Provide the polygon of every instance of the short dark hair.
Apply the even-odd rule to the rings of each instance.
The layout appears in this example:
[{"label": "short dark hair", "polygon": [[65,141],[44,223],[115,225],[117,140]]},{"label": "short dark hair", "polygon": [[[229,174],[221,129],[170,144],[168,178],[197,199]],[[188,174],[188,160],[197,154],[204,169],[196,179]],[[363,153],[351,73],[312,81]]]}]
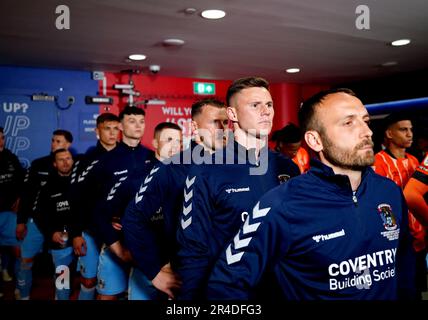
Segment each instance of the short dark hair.
[{"label": "short dark hair", "polygon": [[243,90],[243,89],[255,87],[262,87],[268,89],[269,89],[269,85],[268,81],[263,78],[259,77],[248,77],[244,78],[241,78],[234,81],[229,87],[226,96],[226,101],[228,106],[230,106],[230,101],[233,96]]},{"label": "short dark hair", "polygon": [[61,129],[60,129],[53,131],[53,135],[57,135],[62,136],[70,143],[74,142],[73,141],[73,135],[69,131]]},{"label": "short dark hair", "polygon": [[276,142],[277,143],[281,142],[286,143],[295,143],[300,142],[302,138],[301,131],[297,126],[292,123],[289,123],[289,124],[285,126],[281,129],[276,131],[272,134],[271,140]]},{"label": "short dark hair", "polygon": [[103,113],[98,116],[96,120],[96,123],[97,127],[101,124],[105,122],[111,121],[120,122],[119,117],[112,113],[110,113],[106,112],[108,113]]},{"label": "short dark hair", "polygon": [[0,127],[0,133],[4,133],[4,128],[2,127]]},{"label": "short dark hair", "polygon": [[59,153],[65,152],[69,152],[71,154],[70,150],[65,148],[61,148],[56,150],[55,150],[52,155],[53,155],[52,158],[53,161],[57,160],[56,159],[56,155]]},{"label": "short dark hair", "polygon": [[400,121],[402,121],[407,120],[412,121],[412,117],[410,117],[408,113],[401,111],[399,112],[395,112],[390,114],[382,120],[383,126],[382,124],[383,132],[384,132],[388,129],[394,124]]},{"label": "short dark hair", "polygon": [[154,136],[156,139],[156,136],[160,134],[162,130],[169,128],[169,129],[173,129],[181,131],[181,129],[177,124],[170,122],[162,122],[157,125],[156,126],[154,130]]},{"label": "short dark hair", "polygon": [[192,104],[191,109],[191,115],[192,119],[196,116],[202,113],[202,110],[204,106],[208,105],[213,106],[219,108],[224,108],[226,107],[225,103],[217,99],[213,98],[204,98],[206,99],[199,100]]},{"label": "short dark hair", "polygon": [[119,120],[122,121],[125,115],[141,115],[145,116],[145,112],[143,109],[136,107],[128,105],[120,112],[119,116]]},{"label": "short dark hair", "polygon": [[337,93],[344,93],[356,97],[356,94],[352,90],[345,88],[335,88],[333,89],[325,90],[318,93],[314,95],[305,101],[303,103],[298,113],[299,124],[302,131],[305,132],[309,130],[314,130],[321,131],[324,129],[314,118],[315,112],[315,108],[329,95]]}]

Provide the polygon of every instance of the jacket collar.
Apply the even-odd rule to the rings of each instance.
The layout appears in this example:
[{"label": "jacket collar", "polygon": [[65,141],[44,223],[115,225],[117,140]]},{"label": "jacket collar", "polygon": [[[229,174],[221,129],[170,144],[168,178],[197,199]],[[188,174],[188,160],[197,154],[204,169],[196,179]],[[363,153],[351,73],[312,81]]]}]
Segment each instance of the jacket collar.
[{"label": "jacket collar", "polygon": [[140,149],[142,148],[141,144],[136,145],[138,146],[133,147],[126,144],[122,141],[120,141],[117,146],[123,149],[130,150],[135,150]]},{"label": "jacket collar", "polygon": [[[256,149],[254,148],[247,149],[243,146],[234,140],[229,140],[229,141],[225,148],[226,158],[233,156],[234,164],[249,164],[256,165],[258,161],[256,159]],[[260,151],[259,156],[264,152],[268,152],[268,148],[266,144]],[[260,161],[260,156],[259,159]]]},{"label": "jacket collar", "polygon": [[[326,181],[348,192],[352,190],[349,178],[347,175],[338,174],[334,173],[332,168],[324,164],[320,161],[316,159],[311,159],[310,163],[311,167],[309,172],[325,181]],[[363,184],[364,184],[367,176],[373,172],[369,166],[363,169],[361,178],[361,182],[358,188],[359,190]]]}]

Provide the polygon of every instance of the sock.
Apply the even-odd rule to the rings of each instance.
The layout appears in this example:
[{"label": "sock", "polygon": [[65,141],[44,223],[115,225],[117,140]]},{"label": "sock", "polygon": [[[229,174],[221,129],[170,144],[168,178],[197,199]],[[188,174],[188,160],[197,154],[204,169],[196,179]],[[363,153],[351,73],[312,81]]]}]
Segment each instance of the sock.
[{"label": "sock", "polygon": [[78,298],[78,300],[94,300],[95,296],[95,287],[89,288],[87,288],[81,284],[80,290]]},{"label": "sock", "polygon": [[[28,263],[17,261],[19,264],[18,271],[16,276],[17,280],[17,288],[19,292],[18,295],[20,295],[16,298],[22,300],[27,300],[29,299],[32,283],[32,267],[33,263],[32,262]],[[15,264],[16,268],[17,264]]]},{"label": "sock", "polygon": [[65,289],[65,288],[63,289],[55,289],[55,300],[69,300],[70,296],[70,289]]}]

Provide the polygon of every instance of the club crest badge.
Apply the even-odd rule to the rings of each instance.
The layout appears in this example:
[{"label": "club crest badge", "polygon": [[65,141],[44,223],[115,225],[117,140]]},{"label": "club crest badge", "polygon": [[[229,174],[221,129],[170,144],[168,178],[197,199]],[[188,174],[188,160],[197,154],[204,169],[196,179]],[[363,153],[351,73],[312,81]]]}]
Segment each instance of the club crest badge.
[{"label": "club crest badge", "polygon": [[389,231],[396,230],[397,228],[396,220],[391,208],[391,206],[387,204],[380,204],[377,208],[379,214],[382,220],[385,229]]},{"label": "club crest badge", "polygon": [[280,174],[279,176],[278,174],[278,179],[281,185],[282,184],[286,182],[290,179],[290,176],[286,174]]}]

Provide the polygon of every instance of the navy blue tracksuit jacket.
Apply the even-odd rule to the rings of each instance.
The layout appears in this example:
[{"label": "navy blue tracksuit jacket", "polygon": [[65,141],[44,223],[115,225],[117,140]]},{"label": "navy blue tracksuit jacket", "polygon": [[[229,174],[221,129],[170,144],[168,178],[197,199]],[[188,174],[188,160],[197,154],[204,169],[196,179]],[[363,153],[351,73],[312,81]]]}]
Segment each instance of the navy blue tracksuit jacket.
[{"label": "navy blue tracksuit jacket", "polygon": [[151,174],[144,179],[134,197],[129,204],[122,221],[126,247],[130,250],[137,267],[150,279],[153,279],[164,265],[169,262],[175,267],[175,258],[177,250],[176,231],[184,197],[183,191],[186,184],[186,177],[191,166],[196,158],[207,161],[212,157],[203,151],[203,147],[192,142],[189,148],[157,165],[152,170]]},{"label": "navy blue tracksuit jacket", "polygon": [[312,161],[311,168],[308,173],[290,180],[286,185],[282,185],[272,190],[260,199],[239,231],[225,248],[210,277],[208,289],[208,299],[252,299],[252,290],[266,271],[273,274],[280,287],[281,294],[280,298],[294,300],[322,300],[326,299],[383,300],[414,297],[414,255],[408,230],[407,209],[401,190],[390,180],[375,174],[371,168],[367,168],[362,174],[362,180],[355,194],[351,188],[349,177],[342,175],[336,175],[331,168],[318,161]]},{"label": "navy blue tracksuit jacket", "polygon": [[80,217],[78,223],[82,226],[73,229],[83,229],[88,230],[94,235],[98,233],[98,227],[95,222],[94,217],[94,210],[99,204],[114,196],[117,189],[123,182],[137,170],[150,170],[154,161],[154,153],[140,144],[135,147],[129,146],[122,142],[119,142],[115,149],[103,154],[100,158],[91,162],[86,169],[81,172],[77,180],[77,185],[73,187],[72,204],[73,210],[75,210],[75,204],[77,201],[81,202],[86,197],[86,193],[90,195],[91,201],[87,203],[83,203],[79,204],[87,207],[88,210],[84,210],[85,215]]},{"label": "navy blue tracksuit jacket", "polygon": [[182,212],[177,233],[177,238],[179,245],[178,257],[179,267],[178,271],[183,283],[179,297],[186,300],[191,299],[199,299],[205,297],[205,293],[208,277],[215,262],[221,253],[225,245],[230,241],[254,206],[258,199],[265,193],[290,177],[300,174],[298,167],[290,160],[275,152],[265,149],[260,154],[268,157],[261,156],[259,162],[255,161],[254,150],[247,150],[235,141],[231,141],[226,148],[215,153],[212,160],[217,162],[221,159],[225,164],[205,164],[198,166],[194,166],[190,169],[185,187]]}]

